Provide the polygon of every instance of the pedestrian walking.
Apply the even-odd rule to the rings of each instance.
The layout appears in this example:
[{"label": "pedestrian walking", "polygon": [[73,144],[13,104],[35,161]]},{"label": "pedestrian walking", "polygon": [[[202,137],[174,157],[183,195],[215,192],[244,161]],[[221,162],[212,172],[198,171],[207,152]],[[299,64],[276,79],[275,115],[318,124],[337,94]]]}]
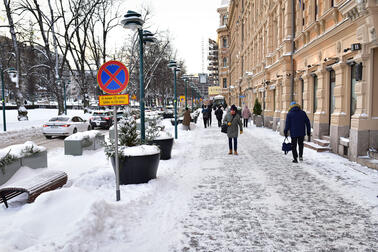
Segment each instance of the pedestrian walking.
[{"label": "pedestrian walking", "polygon": [[209,112],[208,120],[209,118],[208,122],[208,126],[210,127],[212,123],[212,108],[213,106],[211,102],[208,106],[208,114]]},{"label": "pedestrian walking", "polygon": [[203,117],[204,127],[207,128],[208,124],[208,116],[209,118],[208,107],[205,105],[204,104],[202,111]]},{"label": "pedestrian walking", "polygon": [[[228,125],[227,134],[229,142],[229,154],[232,155],[234,149],[234,154],[238,156],[237,147],[237,141],[239,130],[240,127],[240,134],[244,133],[243,132],[243,125],[241,121],[240,115],[237,112],[237,107],[234,105],[232,105],[229,113],[227,113],[224,119],[224,123]],[[234,143],[234,148],[232,148],[232,139]]]},{"label": "pedestrian walking", "polygon": [[182,125],[183,125],[185,130],[190,130],[190,125],[191,117],[190,112],[188,108],[186,108],[185,111],[183,120]]},{"label": "pedestrian walking", "polygon": [[298,163],[297,144],[299,147],[299,160],[303,162],[303,157],[304,139],[307,129],[308,141],[310,141],[311,131],[311,127],[309,119],[307,115],[294,100],[290,105],[289,111],[286,118],[286,123],[284,131],[285,137],[288,137],[288,131],[290,132],[291,142],[292,145],[293,163]]},{"label": "pedestrian walking", "polygon": [[215,112],[216,117],[218,121],[218,127],[221,127],[223,115],[223,111],[220,105],[217,110]]},{"label": "pedestrian walking", "polygon": [[247,105],[245,105],[244,110],[243,108],[242,114],[244,125],[242,125],[246,128],[248,127],[248,123],[250,116],[251,118],[251,113]]}]

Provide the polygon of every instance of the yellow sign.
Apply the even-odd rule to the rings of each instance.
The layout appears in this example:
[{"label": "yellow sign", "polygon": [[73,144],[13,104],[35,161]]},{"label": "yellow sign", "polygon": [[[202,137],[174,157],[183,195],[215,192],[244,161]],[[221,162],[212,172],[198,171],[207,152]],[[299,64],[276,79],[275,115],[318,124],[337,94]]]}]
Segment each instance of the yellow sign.
[{"label": "yellow sign", "polygon": [[99,106],[111,106],[124,105],[128,105],[129,103],[129,95],[127,94],[123,94],[119,95],[105,95],[99,96]]},{"label": "yellow sign", "polygon": [[180,96],[180,102],[184,102],[185,100],[185,96]]},{"label": "yellow sign", "polygon": [[212,87],[208,87],[208,92],[209,96],[212,96],[219,95],[222,91],[221,87],[217,86],[210,86]]},{"label": "yellow sign", "polygon": [[133,95],[132,95],[131,99],[134,100],[138,99],[137,98],[135,94]]}]

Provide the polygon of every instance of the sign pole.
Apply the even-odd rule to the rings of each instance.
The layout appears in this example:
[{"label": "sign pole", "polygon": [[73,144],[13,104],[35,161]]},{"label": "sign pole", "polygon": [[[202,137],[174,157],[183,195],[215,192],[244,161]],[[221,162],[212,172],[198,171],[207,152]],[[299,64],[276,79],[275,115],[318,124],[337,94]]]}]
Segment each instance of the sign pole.
[{"label": "sign pole", "polygon": [[118,138],[117,119],[117,106],[114,106],[114,124],[115,142],[115,155],[116,181],[116,201],[120,201],[120,185],[119,172],[119,168],[118,149]]}]

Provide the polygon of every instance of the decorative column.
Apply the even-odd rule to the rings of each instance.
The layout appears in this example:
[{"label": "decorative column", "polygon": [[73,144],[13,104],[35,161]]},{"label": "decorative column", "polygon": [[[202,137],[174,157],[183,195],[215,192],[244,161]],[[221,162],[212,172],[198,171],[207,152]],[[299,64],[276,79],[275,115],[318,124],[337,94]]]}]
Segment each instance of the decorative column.
[{"label": "decorative column", "polygon": [[332,152],[337,153],[343,156],[343,150],[341,147],[339,150],[340,137],[348,137],[349,133],[349,119],[347,118],[347,114],[346,101],[347,99],[345,90],[347,90],[346,76],[347,72],[347,66],[344,62],[340,62],[333,65],[333,68],[335,72],[335,89],[334,87],[335,107],[334,112],[331,116],[330,142],[331,146]]},{"label": "decorative column", "polygon": [[322,64],[322,68],[315,72],[318,78],[318,86],[316,95],[317,101],[317,112],[316,110],[314,115],[313,132],[313,138],[321,138],[321,136],[327,135],[329,130],[328,113],[327,106],[329,94],[327,96],[327,84],[326,86],[327,80],[327,71],[325,70],[325,66],[326,65]]},{"label": "decorative column", "polygon": [[284,79],[282,81],[282,87],[281,89],[282,93],[282,98],[281,103],[282,107],[280,117],[280,134],[283,135],[284,135],[284,131],[287,113],[290,106],[291,98],[291,80],[290,76],[285,75]]},{"label": "decorative column", "polygon": [[368,98],[367,94],[368,86],[369,69],[370,63],[368,55],[357,55],[360,57],[356,58],[356,64],[362,63],[362,79],[356,83],[355,90],[357,97],[356,111],[351,120],[351,125],[349,138],[350,142],[348,155],[351,160],[356,161],[358,156],[365,156],[369,148],[370,126],[368,119],[368,106],[367,102]]}]

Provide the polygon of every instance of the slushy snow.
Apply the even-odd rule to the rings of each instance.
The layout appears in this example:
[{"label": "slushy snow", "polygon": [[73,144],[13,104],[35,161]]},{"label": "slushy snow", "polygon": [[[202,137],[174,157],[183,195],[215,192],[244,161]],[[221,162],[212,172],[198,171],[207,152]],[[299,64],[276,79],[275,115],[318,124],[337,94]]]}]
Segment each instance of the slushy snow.
[{"label": "slushy snow", "polygon": [[[291,164],[291,153],[284,155],[280,148],[284,137],[269,129],[251,127],[244,129],[244,134],[239,137],[239,156],[227,155],[228,145],[226,135],[221,133],[214,118],[212,127],[205,129],[200,116],[195,130],[183,131],[179,126],[178,137],[173,146],[172,159],[160,161],[157,178],[145,184],[121,186],[121,202],[115,202],[115,177],[110,161],[106,159],[103,149],[84,152],[82,156],[65,156],[63,148],[56,148],[48,152],[49,167],[44,169],[31,169],[23,166],[4,186],[25,178],[30,178],[47,170],[58,170],[68,173],[68,182],[63,188],[42,194],[31,204],[25,204],[23,197],[11,201],[8,209],[0,205],[0,251],[36,251],[40,252],[63,251],[99,251],[103,252],[132,251],[327,251],[378,251],[378,202],[377,198],[378,172],[331,153],[319,153],[305,148],[303,163]],[[162,122],[168,132],[175,134],[169,119]]]}]

